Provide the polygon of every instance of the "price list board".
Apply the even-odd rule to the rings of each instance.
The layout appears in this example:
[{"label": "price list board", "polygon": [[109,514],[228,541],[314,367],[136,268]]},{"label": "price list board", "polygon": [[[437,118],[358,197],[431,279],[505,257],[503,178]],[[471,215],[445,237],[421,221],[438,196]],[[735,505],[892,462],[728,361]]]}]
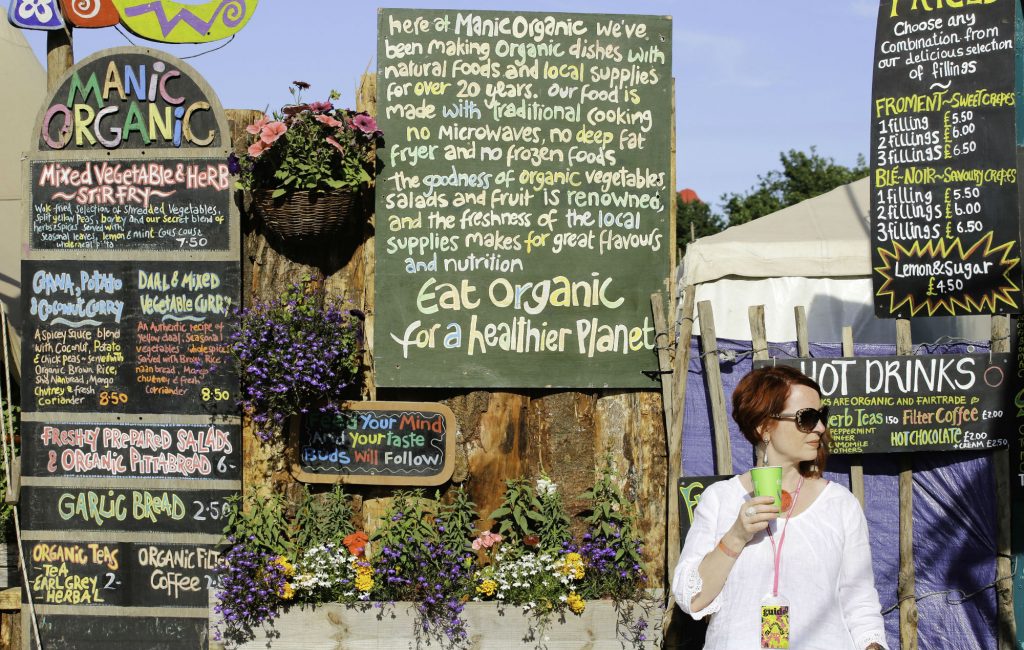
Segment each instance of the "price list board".
[{"label": "price list board", "polygon": [[384,166],[376,185],[378,228],[376,267],[377,305],[375,367],[380,386],[650,387],[644,371],[656,367],[650,294],[664,290],[672,245],[668,214],[671,200],[671,19],[661,16],[388,9],[380,12],[378,30],[378,118],[388,144],[377,153]]},{"label": "price list board", "polygon": [[23,341],[21,525],[28,583],[43,648],[99,647],[121,649],[200,647],[210,638],[208,597],[219,556],[227,500],[239,491],[241,474],[241,425],[234,403],[239,387],[228,362],[229,321],[240,300],[239,221],[226,162],[227,119],[213,90],[184,62],[153,49],[117,48],[96,53],[69,71],[39,111],[36,147],[25,159],[22,289],[25,328]]},{"label": "price list board", "polygon": [[920,3],[907,0],[882,0],[879,12],[874,62],[871,116],[871,216],[872,260],[876,315],[883,318],[921,316],[1013,313],[1021,310],[1020,237],[1018,219],[1018,176],[1015,141],[1015,2],[1007,0],[955,3]]},{"label": "price list board", "polygon": [[755,362],[755,368],[776,364],[792,366],[818,382],[822,389],[822,405],[829,407],[830,452],[836,454],[979,450],[1007,447],[1014,425],[1015,412],[1007,408],[1014,400],[1014,371],[1010,354],[986,355],[925,355],[909,357],[866,357],[811,359],[781,359]]}]

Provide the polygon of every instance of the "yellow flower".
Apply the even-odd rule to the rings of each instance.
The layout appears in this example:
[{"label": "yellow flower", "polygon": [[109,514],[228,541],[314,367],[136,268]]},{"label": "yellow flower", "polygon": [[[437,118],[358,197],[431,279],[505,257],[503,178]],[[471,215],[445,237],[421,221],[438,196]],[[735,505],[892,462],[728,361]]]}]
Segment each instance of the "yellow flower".
[{"label": "yellow flower", "polygon": [[285,582],[281,587],[278,593],[279,597],[284,600],[290,600],[294,597],[295,593],[294,589],[290,583]]},{"label": "yellow flower", "polygon": [[570,592],[567,598],[567,603],[569,608],[574,614],[579,615],[585,610],[585,601],[575,592]]},{"label": "yellow flower", "polygon": [[486,579],[477,586],[476,589],[477,593],[490,597],[496,593],[497,583],[493,579]]},{"label": "yellow flower", "polygon": [[274,563],[278,564],[282,569],[285,575],[290,577],[295,574],[295,568],[293,564],[291,564],[285,556],[278,556],[274,561]]},{"label": "yellow flower", "polygon": [[564,557],[564,564],[561,570],[563,574],[578,580],[583,578],[585,574],[585,566],[583,558],[579,553],[571,552]]},{"label": "yellow flower", "polygon": [[366,573],[358,573],[358,574],[355,580],[355,586],[358,591],[365,593],[370,591],[374,584],[372,577]]}]

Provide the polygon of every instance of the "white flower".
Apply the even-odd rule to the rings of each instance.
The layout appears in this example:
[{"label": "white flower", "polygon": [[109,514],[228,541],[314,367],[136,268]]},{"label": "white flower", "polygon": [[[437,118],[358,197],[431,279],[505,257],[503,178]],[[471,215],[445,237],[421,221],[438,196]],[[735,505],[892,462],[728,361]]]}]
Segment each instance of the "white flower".
[{"label": "white flower", "polygon": [[557,485],[549,479],[545,477],[542,477],[537,480],[536,487],[536,492],[541,496],[554,496],[557,490]]}]

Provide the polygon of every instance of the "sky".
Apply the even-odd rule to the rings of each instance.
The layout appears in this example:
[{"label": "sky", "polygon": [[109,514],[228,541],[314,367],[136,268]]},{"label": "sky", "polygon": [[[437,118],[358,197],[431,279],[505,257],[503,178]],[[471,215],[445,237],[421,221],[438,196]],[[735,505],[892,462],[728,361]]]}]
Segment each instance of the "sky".
[{"label": "sky", "polygon": [[[400,8],[503,10],[620,14],[627,5],[630,13],[673,17],[673,69],[676,86],[677,188],[692,188],[704,201],[718,205],[722,194],[747,191],[767,171],[780,168],[780,152],[817,147],[818,153],[847,166],[855,163],[859,154],[868,155],[872,54],[878,3],[871,0],[789,0],[780,3],[751,0],[633,0],[628,3],[594,0],[553,3],[528,0],[501,3],[488,1],[396,2],[380,5],[322,0],[262,0],[246,27],[231,41],[184,45],[156,44],[128,34],[132,42],[184,57],[213,86],[225,108],[274,109],[289,101],[288,86],[295,79],[313,84],[304,99],[324,99],[332,88],[343,94],[338,105],[355,107],[355,91],[362,73],[375,70],[377,7]],[[77,61],[99,50],[130,44],[121,32],[110,28],[74,31],[75,56]],[[45,62],[46,38],[44,32],[24,32],[35,52]]]}]

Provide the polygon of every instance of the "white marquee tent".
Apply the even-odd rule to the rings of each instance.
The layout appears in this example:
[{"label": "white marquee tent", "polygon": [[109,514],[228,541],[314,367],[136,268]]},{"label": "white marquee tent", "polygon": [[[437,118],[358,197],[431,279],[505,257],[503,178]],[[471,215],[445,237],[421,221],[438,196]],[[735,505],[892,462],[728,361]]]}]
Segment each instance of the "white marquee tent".
[{"label": "white marquee tent", "polygon": [[[37,113],[45,99],[46,85],[46,73],[25,39],[23,31],[8,24],[5,10],[0,9],[0,81],[3,87],[5,128],[0,131],[0,248],[0,299],[16,330],[20,329],[20,271],[22,228],[24,223],[22,199],[24,178],[22,157],[29,149],[32,143]],[[19,350],[16,331],[12,353],[17,359]]]},{"label": "white marquee tent", "polygon": [[[693,283],[697,301],[711,300],[718,338],[751,340],[747,310],[751,305],[764,305],[768,341],[780,342],[796,340],[794,306],[806,307],[810,342],[840,342],[842,326],[851,326],[856,343],[895,343],[895,320],[875,318],[872,297],[869,226],[870,180],[866,177],[822,195],[689,244],[677,279],[680,290]],[[990,338],[990,318],[986,316],[913,318],[912,329],[915,342],[930,342],[946,337],[982,341]]]}]

